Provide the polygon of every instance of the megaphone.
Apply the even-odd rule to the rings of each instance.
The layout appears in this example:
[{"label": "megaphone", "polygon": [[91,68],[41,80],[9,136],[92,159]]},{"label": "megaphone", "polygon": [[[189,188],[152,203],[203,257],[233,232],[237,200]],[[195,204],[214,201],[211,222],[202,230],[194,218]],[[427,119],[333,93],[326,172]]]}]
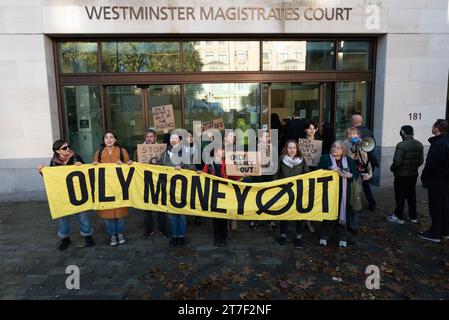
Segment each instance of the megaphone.
[{"label": "megaphone", "polygon": [[370,137],[365,137],[358,143],[360,143],[360,147],[363,151],[368,152],[370,152],[374,150],[376,144],[374,139]]}]

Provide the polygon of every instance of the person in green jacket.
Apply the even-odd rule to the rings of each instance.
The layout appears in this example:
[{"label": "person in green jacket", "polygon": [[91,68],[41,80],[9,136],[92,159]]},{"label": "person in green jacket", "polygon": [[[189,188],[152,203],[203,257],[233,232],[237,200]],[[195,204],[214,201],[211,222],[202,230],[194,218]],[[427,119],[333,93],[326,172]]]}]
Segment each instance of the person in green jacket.
[{"label": "person in green jacket", "polygon": [[416,205],[416,186],[418,175],[418,169],[424,162],[424,148],[422,143],[414,139],[414,131],[412,126],[408,125],[401,126],[400,135],[403,141],[397,144],[393,159],[393,162],[390,168],[394,175],[394,188],[396,207],[394,211],[386,218],[391,222],[403,225],[405,201],[407,198],[409,215],[409,220],[413,223],[418,223]]},{"label": "person in green jacket", "polygon": [[[310,172],[310,170],[298,147],[296,140],[288,140],[285,145],[281,153],[279,166],[278,171],[276,175],[276,179],[281,179],[295,176]],[[294,244],[296,248],[303,248],[303,237],[304,221],[300,220],[296,220],[296,238]],[[280,237],[278,242],[281,247],[285,247],[287,240],[286,233],[287,225],[287,221],[280,221]]]},{"label": "person in green jacket", "polygon": [[322,235],[319,244],[325,247],[332,236],[335,229],[337,229],[337,233],[339,237],[339,247],[347,247],[346,230],[351,218],[350,197],[350,182],[354,179],[358,179],[358,172],[356,168],[354,160],[347,156],[349,151],[345,141],[335,141],[332,145],[330,154],[326,154],[321,157],[318,166],[319,169],[332,170],[337,171],[340,177],[339,182],[340,186],[339,191],[339,211],[337,220],[330,221],[330,220],[323,221]]}]

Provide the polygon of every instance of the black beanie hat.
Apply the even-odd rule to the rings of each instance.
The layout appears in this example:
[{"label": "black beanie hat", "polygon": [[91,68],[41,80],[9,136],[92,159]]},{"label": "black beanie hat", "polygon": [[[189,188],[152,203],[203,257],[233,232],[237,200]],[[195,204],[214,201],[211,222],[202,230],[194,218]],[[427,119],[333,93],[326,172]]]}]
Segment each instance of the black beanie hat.
[{"label": "black beanie hat", "polygon": [[408,125],[405,125],[401,127],[401,131],[405,132],[403,133],[407,135],[412,135],[414,134],[414,130],[412,126]]}]

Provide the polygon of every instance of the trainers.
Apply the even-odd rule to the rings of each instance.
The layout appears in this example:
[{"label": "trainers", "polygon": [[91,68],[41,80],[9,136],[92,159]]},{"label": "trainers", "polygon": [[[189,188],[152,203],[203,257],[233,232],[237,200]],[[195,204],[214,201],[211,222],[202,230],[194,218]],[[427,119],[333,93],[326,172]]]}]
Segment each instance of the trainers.
[{"label": "trainers", "polygon": [[172,237],[169,243],[169,244],[171,247],[175,247],[176,246],[178,242],[178,238],[174,237]]},{"label": "trainers", "polygon": [[427,232],[420,232],[416,235],[422,239],[438,243],[441,242],[441,239],[433,236],[429,231],[425,231]]},{"label": "trainers", "polygon": [[281,236],[278,241],[278,242],[281,247],[285,247],[286,245],[287,240],[286,237]]},{"label": "trainers", "polygon": [[95,243],[93,240],[92,236],[86,236],[85,239],[85,247],[92,247],[96,244]]},{"label": "trainers", "polygon": [[113,246],[117,246],[118,244],[118,240],[116,236],[117,235],[113,235],[111,236],[110,245]]},{"label": "trainers", "polygon": [[147,239],[153,235],[154,234],[153,230],[152,232],[145,232],[142,236],[143,239]]},{"label": "trainers", "polygon": [[213,245],[215,249],[219,247],[220,245],[220,243],[218,239],[215,239],[213,243]]},{"label": "trainers", "polygon": [[123,244],[127,241],[126,240],[123,234],[118,234],[118,242],[119,244]]},{"label": "trainers", "polygon": [[395,214],[392,214],[387,217],[387,219],[388,221],[399,224],[404,224],[404,221],[403,220],[398,218]]},{"label": "trainers", "polygon": [[295,243],[294,241],[295,248],[296,248],[300,249],[304,247],[303,239],[301,238],[296,238]]},{"label": "trainers", "polygon": [[180,237],[179,239],[178,237],[177,246],[180,247],[184,247],[185,245],[185,239],[184,237]]},{"label": "trainers", "polygon": [[323,239],[320,239],[319,244],[321,246],[327,246],[327,240]]},{"label": "trainers", "polygon": [[274,231],[276,229],[276,225],[274,221],[269,221],[271,222],[267,223],[267,225],[270,229]]},{"label": "trainers", "polygon": [[160,234],[163,238],[167,238],[168,237],[168,233],[165,231],[161,231],[159,232]]},{"label": "trainers", "polygon": [[339,247],[347,247],[347,241],[343,240],[339,241]]},{"label": "trainers", "polygon": [[66,249],[70,245],[71,241],[69,237],[68,237],[61,239],[60,243],[58,247],[58,250],[62,251]]},{"label": "trainers", "polygon": [[407,218],[408,221],[414,224],[418,224],[418,220],[416,219]]},{"label": "trainers", "polygon": [[249,225],[250,230],[255,230],[257,225],[257,223],[253,221],[251,221]]}]

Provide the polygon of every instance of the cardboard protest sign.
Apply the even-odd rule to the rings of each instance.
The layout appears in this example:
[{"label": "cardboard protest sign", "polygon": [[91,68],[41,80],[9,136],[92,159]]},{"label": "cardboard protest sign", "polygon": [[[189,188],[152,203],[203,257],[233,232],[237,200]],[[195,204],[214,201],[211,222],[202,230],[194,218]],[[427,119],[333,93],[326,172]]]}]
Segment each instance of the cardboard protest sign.
[{"label": "cardboard protest sign", "polygon": [[165,105],[161,106],[157,106],[152,108],[152,112],[153,116],[154,126],[159,133],[161,131],[175,129],[175,122],[174,117],[173,106],[171,105]]},{"label": "cardboard protest sign", "polygon": [[153,164],[157,162],[160,158],[161,154],[166,150],[167,146],[166,144],[138,144],[137,147],[137,152],[138,162],[143,163],[148,163]]},{"label": "cardboard protest sign", "polygon": [[260,153],[258,152],[251,152],[235,151],[233,152],[226,152],[225,155],[226,172],[228,176],[241,176],[245,175],[254,176],[261,176]]},{"label": "cardboard protest sign", "polygon": [[197,136],[199,136],[210,130],[216,129],[220,131],[224,131],[225,127],[224,122],[222,118],[212,120],[208,121],[202,121],[200,126],[198,123],[194,128],[195,131]]},{"label": "cardboard protest sign", "polygon": [[322,153],[322,141],[320,140],[315,140],[311,141],[307,139],[300,138],[298,141],[298,146],[304,158],[309,166],[317,167]]}]

